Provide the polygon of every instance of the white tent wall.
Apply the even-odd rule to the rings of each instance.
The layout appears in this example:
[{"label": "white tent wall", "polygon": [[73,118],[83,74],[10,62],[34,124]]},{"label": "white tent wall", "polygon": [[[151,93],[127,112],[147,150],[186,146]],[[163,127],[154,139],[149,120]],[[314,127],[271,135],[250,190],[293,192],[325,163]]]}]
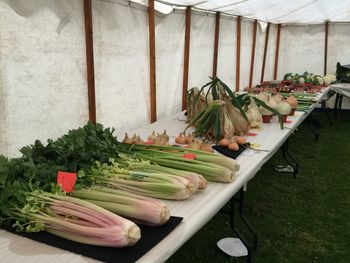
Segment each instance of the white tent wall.
[{"label": "white tent wall", "polygon": [[[256,38],[255,56],[254,63],[253,78],[252,85],[260,84],[262,70],[262,66],[264,53],[265,42],[266,30],[263,33],[260,26],[258,22]],[[265,67],[265,80],[268,80],[266,76],[266,64]],[[250,74],[250,71],[248,71],[247,74]],[[253,22],[252,25],[253,27]]]},{"label": "white tent wall", "polygon": [[[88,104],[87,91],[83,1],[69,0],[31,0],[23,1],[0,0],[0,154],[12,156],[20,155],[18,151],[23,145],[31,144],[36,139],[56,138],[71,129],[85,124],[88,119]],[[97,121],[107,126],[114,126],[119,133],[150,123],[149,61],[148,16],[146,7],[129,5],[127,1],[119,0],[93,0],[93,24]],[[157,117],[160,119],[180,110],[181,106],[184,51],[185,17],[184,10],[175,10],[167,15],[156,14],[156,49]],[[307,71],[323,75],[325,26],[321,25],[282,25],[278,74],[280,80],[286,72],[302,72]],[[192,11],[189,69],[189,87],[204,85],[212,74],[214,44],[215,14],[196,11]],[[221,15],[220,26],[217,75],[231,87],[235,88],[236,72],[236,34],[237,18]],[[350,24],[329,24],[328,72],[335,72],[335,63],[338,61],[344,64],[350,64],[350,51],[346,48],[350,40],[349,30]],[[241,31],[240,89],[247,87],[249,83],[252,41],[253,21],[242,18]],[[260,82],[266,32],[261,32],[260,25],[257,32],[253,81],[254,86]],[[273,78],[277,26],[271,24],[264,79],[269,80]]]},{"label": "white tent wall", "polygon": [[68,0],[57,1],[53,0],[43,0],[11,1],[0,1],[0,93],[1,97],[0,126],[0,154],[11,156],[19,156],[18,151],[22,146],[33,143],[35,139],[44,140],[60,136],[72,128],[82,125],[88,120],[86,78],[86,70],[84,42],[83,10],[82,1]]},{"label": "white tent wall", "polygon": [[177,10],[166,16],[155,16],[156,60],[156,78],[157,92],[156,90],[157,98],[157,118],[160,119],[180,111],[181,110],[182,96],[184,49],[185,27],[185,13],[181,10]]},{"label": "white tent wall", "polygon": [[236,35],[237,27],[237,23],[236,18],[225,16],[221,16],[220,23],[219,45],[218,52],[218,65],[217,74],[220,79],[226,83],[229,87],[233,89],[235,88],[236,74],[236,49],[237,39]]},{"label": "white tent wall", "polygon": [[[277,25],[275,25],[271,24],[270,27],[268,45],[266,58],[265,67],[264,80],[273,80],[274,70],[275,61],[276,41],[277,29]],[[255,84],[260,84],[257,82],[255,82]]]},{"label": "white tent wall", "polygon": [[301,74],[306,71],[318,74],[323,75],[324,59],[325,25],[317,25],[295,26],[289,25],[287,26],[282,26],[281,32],[280,51],[279,62],[278,77],[279,79],[283,78],[284,74],[290,72]]},{"label": "white tent wall", "polygon": [[192,12],[191,27],[190,53],[189,62],[189,76],[188,87],[190,88],[195,86],[199,87],[208,82],[209,80],[209,76],[212,76],[213,66],[214,39],[215,23],[215,14],[208,14],[200,12]]},{"label": "white tent wall", "polygon": [[[350,41],[350,23],[343,24],[339,24],[329,23],[328,50],[327,73],[335,73],[336,69],[336,63],[339,62],[346,65],[350,64],[350,47],[349,49]],[[344,96],[342,106],[343,108],[350,109],[350,98]],[[329,107],[334,105],[334,99],[328,103]]]},{"label": "white tent wall", "polygon": [[337,24],[329,23],[328,50],[328,56],[327,69],[327,73],[335,73],[336,69],[336,63],[339,62],[346,65],[350,64],[350,23],[344,24]]},{"label": "white tent wall", "polygon": [[241,45],[240,66],[240,90],[242,90],[247,87],[248,87],[249,83],[250,70],[251,60],[252,40],[253,26],[253,21],[249,20],[242,19],[241,22]]},{"label": "white tent wall", "polygon": [[94,0],[93,5],[94,58],[95,66],[96,113],[97,121],[106,126],[113,126],[119,134],[119,132],[138,127],[149,123],[150,113],[149,64],[148,16],[147,11],[106,1],[100,1]]}]

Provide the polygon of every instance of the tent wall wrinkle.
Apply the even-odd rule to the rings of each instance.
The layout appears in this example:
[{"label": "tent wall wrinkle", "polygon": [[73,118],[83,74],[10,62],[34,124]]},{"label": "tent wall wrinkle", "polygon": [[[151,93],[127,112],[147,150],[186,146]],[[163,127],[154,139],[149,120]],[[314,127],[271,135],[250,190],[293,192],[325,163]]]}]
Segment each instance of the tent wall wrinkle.
[{"label": "tent wall wrinkle", "polygon": [[185,32],[185,13],[177,11],[165,17],[156,17],[156,52],[157,62],[156,66],[157,78],[157,118],[159,119],[164,118],[181,110],[182,95],[183,65],[184,44]]},{"label": "tent wall wrinkle", "polygon": [[[280,61],[280,69],[278,74],[278,78],[282,78],[284,74],[289,72],[302,73],[305,71],[311,72],[317,74],[323,75],[324,47],[324,25],[312,25],[308,26],[283,26],[283,33],[281,36]],[[335,73],[335,67],[331,72]]]},{"label": "tent wall wrinkle", "polygon": [[149,67],[149,58],[148,19],[147,12],[133,8],[105,2],[93,1],[94,50],[95,70],[96,102],[97,117],[99,122],[107,126],[114,126],[118,131],[122,129],[126,130],[142,126],[149,123],[150,112]]},{"label": "tent wall wrinkle", "polygon": [[222,32],[219,36],[219,43],[218,66],[218,77],[228,85],[232,90],[235,86],[236,76],[236,46],[237,42],[236,35],[237,34],[236,29],[236,24],[237,22],[235,18],[223,16],[222,15],[220,23],[220,31]]},{"label": "tent wall wrinkle", "polygon": [[[69,0],[25,0],[25,6],[16,6],[19,1],[0,0],[0,154],[18,156],[20,147],[32,143],[37,139],[44,140],[60,136],[69,130],[85,124],[88,120],[88,93],[86,76],[87,70],[85,49],[83,1]],[[92,0],[95,74],[96,109],[97,121],[104,125],[116,128],[118,134],[146,125],[150,119],[150,58],[147,9],[142,5],[134,3],[129,5],[123,0]],[[161,119],[181,110],[182,104],[184,62],[185,19],[185,10],[174,9],[166,15],[155,12],[155,19],[157,103],[157,118]],[[319,25],[282,25],[277,79],[282,79],[285,73],[292,72],[302,73],[307,71],[323,75],[324,58],[325,28],[324,23]],[[236,72],[237,60],[237,17],[220,14],[220,32],[218,40],[217,75],[234,90],[237,80],[241,91],[249,85],[252,45],[252,37],[254,21],[241,18],[239,79]],[[199,87],[208,82],[213,70],[213,60],[215,21],[215,13],[210,12],[206,13],[192,10],[188,79],[188,88]],[[334,73],[336,62],[350,64],[349,34],[350,24],[336,24],[329,22],[327,73]],[[257,28],[254,70],[252,81],[253,86],[260,83],[266,33]],[[271,23],[266,58],[264,80],[272,80],[274,76],[274,66],[277,26]],[[224,8],[235,8],[246,15],[250,13],[254,3],[257,11],[265,1],[250,0],[246,1],[236,0],[235,4]],[[291,4],[282,8],[279,1],[269,0],[272,10],[276,5],[275,16],[313,0],[303,0],[296,4],[286,0],[284,5]],[[220,3],[227,5],[232,1],[207,1],[206,4]],[[321,9],[325,7],[325,1],[319,0]],[[332,7],[333,12],[339,7]]]},{"label": "tent wall wrinkle", "polygon": [[0,154],[12,156],[20,155],[18,150],[25,145],[33,143],[36,138],[44,141],[48,138],[54,138],[65,133],[70,129],[84,124],[88,120],[86,78],[85,50],[82,1],[68,0],[63,1],[66,12],[70,14],[72,18],[58,34],[57,28],[61,21],[61,17],[57,16],[55,0],[42,1],[36,0],[29,0],[25,2],[34,10],[38,10],[24,17],[15,12],[4,2],[0,0],[0,86],[6,102],[1,107],[6,106],[6,110],[1,109],[0,115],[6,115],[0,119],[5,122],[0,124],[2,141],[0,150]]},{"label": "tent wall wrinkle", "polygon": [[209,77],[212,73],[214,41],[215,15],[195,12],[192,13],[191,34],[190,51],[189,82],[189,88],[196,86],[201,86],[209,81]]}]

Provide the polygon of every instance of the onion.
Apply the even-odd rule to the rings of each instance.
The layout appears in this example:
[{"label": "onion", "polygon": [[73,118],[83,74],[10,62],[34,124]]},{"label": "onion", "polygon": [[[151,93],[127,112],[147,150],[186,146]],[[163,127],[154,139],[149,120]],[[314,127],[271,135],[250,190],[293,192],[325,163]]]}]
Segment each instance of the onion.
[{"label": "onion", "polygon": [[224,138],[219,141],[219,145],[222,146],[227,147],[230,143],[230,141]]},{"label": "onion", "polygon": [[286,102],[293,108],[297,108],[298,104],[298,102],[296,98],[292,95],[290,96],[286,99]]},{"label": "onion", "polygon": [[234,140],[238,143],[236,144],[243,145],[246,143],[246,138],[238,136],[234,136]]},{"label": "onion", "polygon": [[139,135],[137,138],[136,144],[145,144],[145,143],[140,137]]},{"label": "onion", "polygon": [[185,143],[190,144],[192,143],[193,139],[193,138],[192,134],[189,133],[185,138]]},{"label": "onion", "polygon": [[283,100],[283,96],[278,93],[270,98],[273,100],[278,104],[282,102]]},{"label": "onion", "polygon": [[214,152],[214,151],[211,146],[211,145],[204,143],[202,143],[200,147],[201,152],[202,151],[209,152]]},{"label": "onion", "polygon": [[156,135],[154,130],[151,135],[148,136],[148,140],[153,142],[153,144],[157,136]]},{"label": "onion", "polygon": [[281,115],[289,115],[292,109],[290,105],[287,102],[283,101],[280,103],[279,103],[276,109]]},{"label": "onion", "polygon": [[194,149],[199,150],[201,147],[200,142],[199,144],[198,140],[193,140],[193,142],[187,146],[189,147],[187,148],[191,148]]},{"label": "onion", "polygon": [[159,136],[162,138],[167,142],[169,142],[169,137],[166,132],[166,130],[164,130],[163,134]]},{"label": "onion", "polygon": [[256,97],[260,100],[265,101],[263,102],[267,102],[269,98],[268,93],[264,92],[260,92]]},{"label": "onion", "polygon": [[132,144],[132,140],[129,138],[127,133],[125,133],[125,137],[122,142],[124,143],[131,144]]},{"label": "onion", "polygon": [[175,143],[182,144],[186,144],[186,137],[182,134],[184,133],[180,132],[179,137],[178,135],[175,139]]},{"label": "onion", "polygon": [[132,144],[136,144],[138,140],[138,138],[135,133],[134,136],[131,138]]},{"label": "onion", "polygon": [[238,151],[239,149],[239,145],[235,142],[233,142],[229,144],[228,147],[230,150],[234,151]]},{"label": "onion", "polygon": [[251,101],[248,107],[247,115],[250,122],[250,125],[253,129],[254,127],[258,127],[261,125],[262,121],[262,117],[259,111],[258,107],[253,99],[251,97]]},{"label": "onion", "polygon": [[262,115],[266,116],[267,115],[273,115],[273,113],[269,110],[262,106],[259,107],[259,111]]},{"label": "onion", "polygon": [[274,100],[270,98],[266,104],[272,108],[274,108],[274,110],[277,106],[278,105],[275,100]]}]

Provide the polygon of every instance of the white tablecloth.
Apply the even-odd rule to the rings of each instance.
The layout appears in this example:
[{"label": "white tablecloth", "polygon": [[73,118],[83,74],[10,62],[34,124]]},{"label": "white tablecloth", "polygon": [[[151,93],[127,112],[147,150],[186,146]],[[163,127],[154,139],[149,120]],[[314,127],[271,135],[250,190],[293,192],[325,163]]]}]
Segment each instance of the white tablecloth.
[{"label": "white tablecloth", "polygon": [[329,88],[337,93],[350,98],[350,83],[337,83],[339,84],[334,84],[330,85],[330,87]]},{"label": "white tablecloth", "polygon": [[[174,253],[192,236],[214,216],[230,199],[237,192],[253,178],[258,171],[274,154],[283,144],[293,132],[313,110],[316,105],[313,105],[308,112],[296,112],[296,115],[288,118],[292,122],[285,124],[285,129],[281,130],[278,122],[276,118],[269,124],[263,124],[261,130],[251,130],[259,135],[247,138],[251,142],[256,143],[261,145],[261,149],[269,150],[269,152],[259,152],[251,150],[247,150],[237,158],[241,168],[237,174],[234,182],[229,184],[215,183],[210,182],[206,190],[193,196],[189,199],[184,201],[164,201],[169,205],[172,215],[176,216],[180,216],[184,218],[181,224],[156,246],[140,259],[138,261],[139,263],[146,262],[164,262]],[[97,261],[43,244],[0,230],[0,248],[1,262],[9,262],[14,263],[18,262],[35,263],[48,262],[52,263],[57,262],[95,262]],[[152,131],[161,132],[166,128],[172,139],[185,127],[185,116],[181,112],[170,117],[134,131],[144,138],[148,136]],[[324,95],[328,92],[328,88],[318,95],[318,100],[321,100]]]}]

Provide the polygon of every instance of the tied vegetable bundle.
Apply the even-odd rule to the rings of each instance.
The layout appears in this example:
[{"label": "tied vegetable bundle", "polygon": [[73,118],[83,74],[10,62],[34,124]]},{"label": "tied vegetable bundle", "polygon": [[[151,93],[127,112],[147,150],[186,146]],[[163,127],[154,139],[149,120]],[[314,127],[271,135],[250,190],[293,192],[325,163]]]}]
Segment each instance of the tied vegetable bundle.
[{"label": "tied vegetable bundle", "polygon": [[[257,127],[262,121],[261,116],[258,110],[258,106],[266,108],[280,117],[280,114],[275,110],[262,101],[248,94],[237,96],[231,91],[229,87],[218,78],[211,78],[211,81],[204,85],[200,90],[197,88],[193,88],[187,92],[187,111],[189,124],[186,127],[184,132],[193,125],[195,128],[195,133],[197,136],[204,137],[212,141],[218,141],[223,138],[230,138],[234,135],[239,135],[246,134],[249,130],[250,127]],[[283,128],[281,120],[280,119],[281,126]]]},{"label": "tied vegetable bundle", "polygon": [[134,245],[140,238],[140,229],[136,224],[105,209],[86,201],[76,198],[67,196],[61,191],[59,186],[40,179],[43,175],[47,177],[54,169],[61,169],[53,163],[36,165],[31,161],[27,161],[23,158],[9,160],[0,155],[0,223],[10,225],[18,231],[35,232],[44,230],[58,236],[81,243],[101,246],[122,247]]}]

